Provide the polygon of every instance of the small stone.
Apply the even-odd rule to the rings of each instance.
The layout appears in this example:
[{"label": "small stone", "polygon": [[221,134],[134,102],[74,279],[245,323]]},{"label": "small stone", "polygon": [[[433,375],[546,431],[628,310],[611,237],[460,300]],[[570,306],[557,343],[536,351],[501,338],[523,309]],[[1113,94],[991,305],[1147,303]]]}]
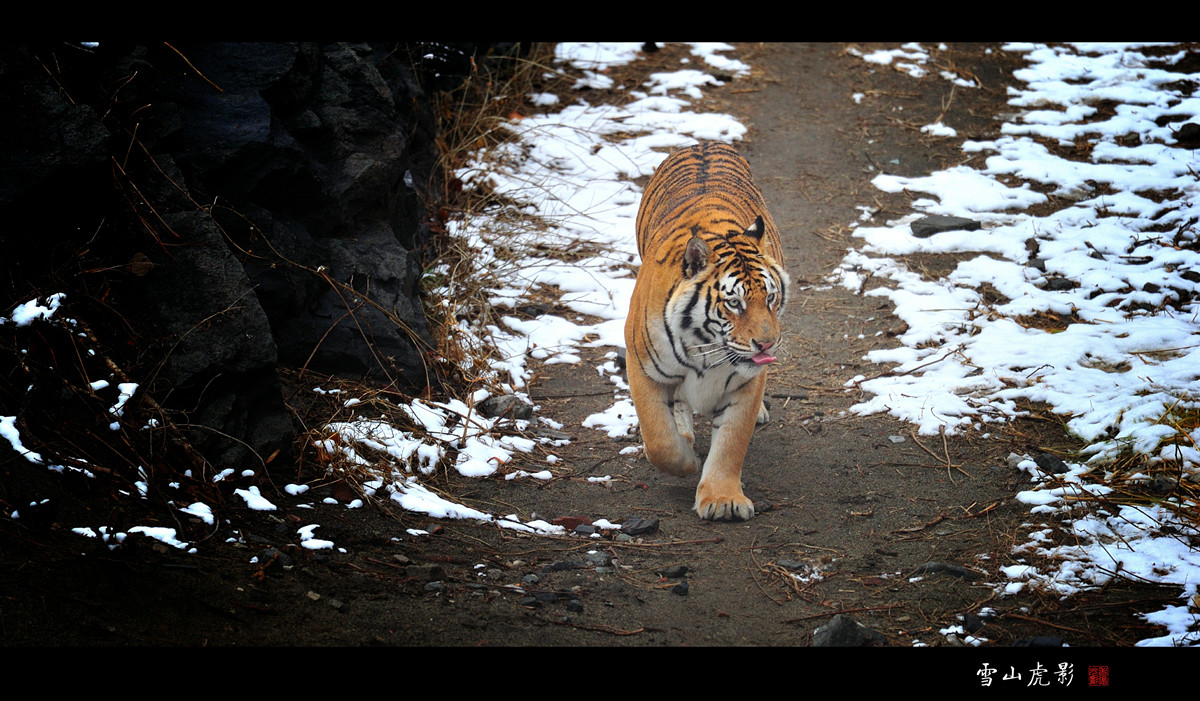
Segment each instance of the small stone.
[{"label": "small stone", "polygon": [[977,221],[969,218],[939,215],[931,215],[913,222],[910,227],[914,236],[920,238],[927,238],[939,233],[950,231],[973,231],[981,229],[981,224]]},{"label": "small stone", "polygon": [[586,553],[585,560],[589,565],[597,567],[607,567],[612,565],[612,556],[608,553],[597,551]]},{"label": "small stone", "polygon": [[407,576],[420,580],[429,582],[437,580],[442,580],[446,578],[446,574],[443,568],[439,565],[414,565],[405,566]]},{"label": "small stone", "polygon": [[1063,460],[1049,453],[1044,452],[1034,456],[1034,460],[1040,469],[1049,474],[1062,474],[1070,471],[1070,469]]},{"label": "small stone", "polygon": [[531,573],[524,576],[521,581],[525,584],[536,584],[540,582],[540,577],[536,574]]},{"label": "small stone", "polygon": [[423,587],[424,591],[429,592],[443,593],[447,591],[447,586],[441,581],[430,581]]},{"label": "small stone", "polygon": [[670,591],[675,594],[681,596],[685,596],[688,594],[689,588],[688,582],[686,580],[682,580],[673,587],[672,587]]},{"label": "small stone", "polygon": [[964,579],[973,580],[980,578],[980,574],[961,566],[951,564],[936,562],[927,562],[919,566],[916,571],[919,574],[947,573]]},{"label": "small stone", "polygon": [[673,565],[666,568],[659,573],[664,577],[669,578],[679,578],[684,576],[690,570],[686,565]]},{"label": "small stone", "polygon": [[1200,147],[1200,123],[1193,122],[1189,122],[1182,125],[1175,133],[1175,139],[1177,144],[1188,148],[1193,148]]},{"label": "small stone", "polygon": [[643,519],[639,517],[632,517],[623,521],[621,531],[631,536],[641,535],[658,531],[659,523],[659,518]]},{"label": "small stone", "polygon": [[265,549],[260,559],[263,562],[269,562],[274,559],[283,567],[288,568],[294,565],[294,560],[291,555],[277,548],[272,547]]},{"label": "small stone", "polygon": [[829,623],[814,630],[812,640],[812,647],[857,647],[880,646],[886,645],[886,638],[879,632],[868,628],[846,616],[840,614],[833,617]]},{"label": "small stone", "polygon": [[1036,637],[1020,639],[1013,643],[1013,647],[1063,647],[1063,642],[1062,638],[1055,636],[1036,636]]},{"label": "small stone", "polygon": [[533,420],[533,407],[520,398],[514,395],[503,395],[489,397],[475,406],[483,416],[490,418],[503,417],[521,420]]}]

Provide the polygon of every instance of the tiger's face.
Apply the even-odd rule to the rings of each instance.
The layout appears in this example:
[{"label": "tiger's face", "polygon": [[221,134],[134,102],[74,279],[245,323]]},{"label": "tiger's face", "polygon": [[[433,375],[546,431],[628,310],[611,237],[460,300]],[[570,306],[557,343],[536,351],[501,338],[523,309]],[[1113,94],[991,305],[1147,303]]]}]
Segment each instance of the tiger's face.
[{"label": "tiger's face", "polygon": [[723,275],[714,287],[719,298],[723,317],[722,336],[725,340],[725,347],[729,349],[731,362],[761,366],[767,365],[776,359],[775,351],[780,339],[779,314],[782,306],[784,285],[766,265],[757,270],[758,274],[746,278],[729,274]]},{"label": "tiger's face", "polygon": [[667,315],[677,331],[688,356],[707,368],[729,363],[744,375],[756,374],[775,360],[781,336],[779,318],[786,300],[788,277],[783,268],[754,248],[740,247],[726,239],[715,240],[712,247],[698,235],[689,242],[684,263],[684,276],[667,306]]}]

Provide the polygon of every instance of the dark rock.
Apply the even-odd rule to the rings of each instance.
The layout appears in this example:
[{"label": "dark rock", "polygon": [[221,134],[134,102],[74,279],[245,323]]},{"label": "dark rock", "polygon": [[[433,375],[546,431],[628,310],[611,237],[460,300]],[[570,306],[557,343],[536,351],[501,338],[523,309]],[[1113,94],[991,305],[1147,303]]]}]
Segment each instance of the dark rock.
[{"label": "dark rock", "polygon": [[262,553],[260,560],[265,564],[274,561],[286,568],[294,566],[294,558],[287,553],[277,548],[272,547],[267,549]]},{"label": "dark rock", "polygon": [[489,397],[476,405],[477,410],[484,416],[490,418],[502,417],[520,420],[533,420],[533,407],[522,399],[514,395],[501,395]]},{"label": "dark rock", "polygon": [[405,569],[407,576],[420,580],[428,581],[443,580],[447,577],[443,568],[439,565],[407,565]]},{"label": "dark rock", "polygon": [[1179,481],[1160,475],[1155,475],[1150,481],[1149,488],[1152,493],[1159,495],[1167,495],[1174,491],[1179,485]]},{"label": "dark rock", "polygon": [[928,562],[919,566],[916,570],[916,574],[925,574],[944,573],[959,577],[964,579],[973,580],[980,578],[980,574],[961,566],[951,564],[936,562]]},{"label": "dark rock", "polygon": [[660,575],[667,578],[676,578],[683,577],[687,573],[689,568],[684,565],[673,565],[659,572]]},{"label": "dark rock", "polygon": [[[430,383],[422,352],[431,344],[419,297],[420,252],[430,236],[424,194],[437,189],[436,115],[419,77],[424,48],[391,44],[251,42],[151,44],[111,41],[92,48],[65,42],[0,46],[0,87],[10,102],[0,118],[0,214],[5,221],[36,222],[40,236],[6,236],[6,298],[16,298],[66,266],[85,271],[82,290],[63,289],[76,304],[104,298],[78,316],[99,327],[94,311],[108,313],[115,322],[96,329],[110,348],[138,350],[114,359],[181,425],[197,427],[186,437],[211,465],[252,465],[290,449],[296,433],[282,399],[279,366],[298,367],[360,379],[370,375],[420,390]],[[484,44],[446,48],[473,70]],[[450,71],[437,79],[455,81],[471,71]]]},{"label": "dark rock", "polygon": [[1200,147],[1200,123],[1193,122],[1189,122],[1180,126],[1174,135],[1177,145],[1186,148],[1195,148]]},{"label": "dark rock", "polygon": [[638,517],[632,517],[625,520],[621,525],[622,532],[631,536],[643,535],[649,533],[657,532],[660,523],[658,518],[645,519]]},{"label": "dark rock", "polygon": [[585,560],[589,565],[597,567],[607,567],[611,565],[613,559],[611,555],[605,552],[597,551],[595,552],[590,552],[585,555]]},{"label": "dark rock", "polygon": [[674,594],[681,596],[686,596],[689,592],[689,585],[687,580],[682,580],[672,587],[670,591]]},{"label": "dark rock", "polygon": [[1018,640],[1013,643],[1013,647],[1063,647],[1063,639],[1056,636],[1036,636],[1031,638],[1026,638]]},{"label": "dark rock", "polygon": [[1049,453],[1044,452],[1036,454],[1033,459],[1039,468],[1044,472],[1048,474],[1062,474],[1070,471],[1070,469],[1064,461]]},{"label": "dark rock", "polygon": [[883,646],[887,645],[885,636],[878,632],[868,628],[844,615],[835,615],[830,622],[814,630],[812,643],[812,647],[866,647]]},{"label": "dark rock", "polygon": [[1048,277],[1042,289],[1049,291],[1066,291],[1075,289],[1077,285],[1069,279],[1061,276]]},{"label": "dark rock", "polygon": [[978,230],[982,227],[978,221],[961,217],[938,215],[930,215],[913,222],[910,226],[913,236],[920,238],[927,238],[939,233],[950,231],[973,231]]},{"label": "dark rock", "polygon": [[569,441],[573,439],[572,435],[546,426],[539,426],[533,427],[533,431],[536,436],[554,441],[565,440]]}]

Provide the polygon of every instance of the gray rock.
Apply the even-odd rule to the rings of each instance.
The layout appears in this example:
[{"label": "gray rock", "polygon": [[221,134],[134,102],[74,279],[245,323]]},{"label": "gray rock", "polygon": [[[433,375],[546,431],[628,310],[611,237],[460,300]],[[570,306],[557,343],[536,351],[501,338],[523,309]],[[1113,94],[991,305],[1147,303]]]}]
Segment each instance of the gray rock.
[{"label": "gray rock", "polygon": [[621,532],[625,533],[631,536],[643,535],[648,533],[652,533],[658,530],[660,522],[658,518],[646,519],[638,517],[632,517],[625,520],[621,525]]},{"label": "gray rock", "polygon": [[[336,374],[381,377],[402,386],[425,388],[430,382],[422,352],[432,344],[419,297],[422,251],[430,234],[423,194],[437,185],[436,116],[405,45],[277,42],[187,43],[185,58],[163,43],[110,42],[93,49],[63,44],[64,60],[51,75],[35,48],[11,42],[0,47],[0,86],[10,102],[0,140],[6,163],[0,175],[0,213],[5,221],[37,222],[42,235],[12,237],[5,252],[18,288],[47,273],[33,262],[55,265],[53,251],[90,251],[78,264],[95,272],[84,295],[63,289],[73,301],[103,287],[106,305],[121,322],[100,330],[111,348],[136,347],[138,362],[154,371],[138,392],[172,413],[176,425],[198,427],[184,436],[211,465],[261,465],[260,458],[290,453],[296,430],[282,398],[279,366]],[[120,82],[120,100],[100,87],[132,75]],[[465,74],[437,71],[448,81]],[[71,193],[71,207],[62,207],[63,192]]]},{"label": "gray rock", "polygon": [[814,630],[812,647],[868,647],[883,646],[887,644],[885,636],[877,631],[868,628],[846,616],[840,614],[833,617],[830,622]]},{"label": "gray rock", "polygon": [[446,574],[443,568],[439,565],[414,565],[405,566],[407,576],[420,580],[429,581],[442,580],[446,578]]},{"label": "gray rock", "polygon": [[611,565],[613,559],[611,555],[605,552],[599,551],[590,552],[585,555],[585,559],[589,565],[597,567],[607,567]]},{"label": "gray rock", "polygon": [[503,395],[489,397],[475,406],[483,416],[490,418],[503,417],[527,421],[533,419],[533,407],[522,399],[514,395]]},{"label": "gray rock", "polygon": [[978,221],[961,217],[938,215],[931,215],[912,222],[910,226],[913,236],[920,238],[927,238],[939,233],[950,231],[973,231],[981,229],[981,225]]},{"label": "gray rock", "polygon": [[921,574],[925,574],[944,573],[970,580],[974,580],[980,578],[980,574],[961,566],[951,564],[936,562],[928,562],[922,564],[917,568],[916,573]]},{"label": "gray rock", "polygon": [[1070,471],[1070,469],[1064,461],[1049,453],[1043,452],[1034,456],[1034,461],[1041,470],[1049,474],[1062,474]]}]

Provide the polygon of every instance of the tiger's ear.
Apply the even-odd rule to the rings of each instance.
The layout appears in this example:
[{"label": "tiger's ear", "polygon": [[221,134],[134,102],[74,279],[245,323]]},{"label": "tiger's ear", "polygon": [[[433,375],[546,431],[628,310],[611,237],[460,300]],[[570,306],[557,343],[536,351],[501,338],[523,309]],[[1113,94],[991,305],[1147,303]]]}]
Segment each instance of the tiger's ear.
[{"label": "tiger's ear", "polygon": [[758,215],[753,224],[744,231],[744,234],[752,237],[756,239],[761,239],[765,229],[765,225],[762,216]]},{"label": "tiger's ear", "polygon": [[699,236],[692,236],[686,246],[682,264],[684,278],[691,278],[707,268],[710,254],[710,248]]}]

